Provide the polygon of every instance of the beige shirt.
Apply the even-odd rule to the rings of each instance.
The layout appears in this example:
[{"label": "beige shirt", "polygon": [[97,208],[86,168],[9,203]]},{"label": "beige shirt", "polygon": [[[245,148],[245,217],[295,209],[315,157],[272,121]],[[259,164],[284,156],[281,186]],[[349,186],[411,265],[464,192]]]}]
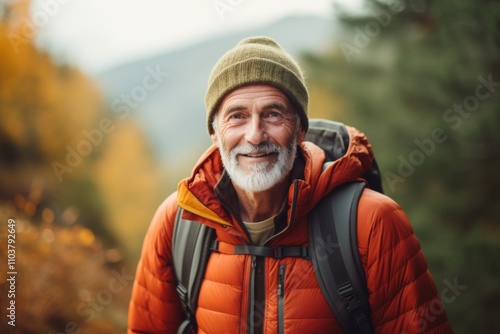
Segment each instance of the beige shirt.
[{"label": "beige shirt", "polygon": [[243,222],[249,233],[251,241],[255,245],[259,245],[259,246],[263,245],[266,241],[274,235],[275,229],[274,220],[276,216],[272,217],[260,222]]}]

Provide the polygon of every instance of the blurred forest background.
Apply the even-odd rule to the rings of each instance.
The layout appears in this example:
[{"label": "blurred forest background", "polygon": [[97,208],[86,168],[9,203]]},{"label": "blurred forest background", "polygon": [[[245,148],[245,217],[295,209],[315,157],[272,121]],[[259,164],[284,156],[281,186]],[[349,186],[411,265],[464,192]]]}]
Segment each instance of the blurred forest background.
[{"label": "blurred forest background", "polygon": [[[401,204],[411,219],[440,292],[446,294],[445,306],[456,333],[486,333],[500,330],[500,262],[494,257],[500,254],[500,141],[497,136],[500,125],[500,4],[495,1],[366,1],[366,12],[354,15],[337,5],[338,38],[325,45],[323,52],[304,53],[299,60],[305,69],[311,96],[311,116],[339,120],[361,129],[370,138],[381,169],[386,193]],[[28,13],[29,1],[11,1],[0,9],[0,223],[0,306],[4,311],[6,296],[7,220],[14,217],[16,223],[17,280],[16,299],[16,329],[7,326],[3,310],[0,333],[124,333],[131,285],[142,242],[149,220],[162,199],[175,189],[180,177],[186,177],[204,144],[193,150],[191,160],[171,158],[173,164],[165,165],[159,161],[157,152],[142,124],[134,117],[125,117],[111,108],[111,104],[96,82],[77,68],[65,64],[36,47],[21,21],[15,18]]]}]

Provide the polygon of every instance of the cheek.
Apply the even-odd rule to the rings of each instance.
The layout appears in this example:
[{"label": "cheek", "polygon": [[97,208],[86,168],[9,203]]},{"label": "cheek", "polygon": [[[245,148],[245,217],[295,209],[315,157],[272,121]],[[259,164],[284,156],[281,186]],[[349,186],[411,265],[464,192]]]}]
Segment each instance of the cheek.
[{"label": "cheek", "polygon": [[229,143],[231,142],[228,142],[226,137],[222,136],[219,133],[219,137],[215,137],[215,144],[221,153],[222,154],[229,155],[231,150],[234,147]]},{"label": "cheek", "polygon": [[283,147],[288,147],[293,139],[295,130],[293,127],[286,127],[286,129],[282,129],[278,132],[272,135],[277,144]]},{"label": "cheek", "polygon": [[241,134],[241,131],[236,131],[236,129],[226,128],[222,128],[219,133],[218,135],[220,139],[220,142],[223,146],[225,150],[229,151],[240,143],[244,137],[245,136]]}]

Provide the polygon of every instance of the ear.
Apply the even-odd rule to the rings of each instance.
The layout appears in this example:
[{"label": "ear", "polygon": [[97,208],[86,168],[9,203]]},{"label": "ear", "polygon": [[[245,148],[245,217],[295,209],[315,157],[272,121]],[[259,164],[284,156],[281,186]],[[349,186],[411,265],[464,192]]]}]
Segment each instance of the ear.
[{"label": "ear", "polygon": [[211,140],[214,145],[219,148],[217,134],[217,123],[216,125],[217,120],[217,116],[218,110],[217,110],[212,119],[212,132],[210,135]]},{"label": "ear", "polygon": [[215,130],[210,136],[212,143],[217,147],[218,147],[218,143],[217,136],[215,132]]},{"label": "ear", "polygon": [[301,144],[304,140],[306,135],[306,132],[302,129],[302,125],[297,136],[297,144]]}]

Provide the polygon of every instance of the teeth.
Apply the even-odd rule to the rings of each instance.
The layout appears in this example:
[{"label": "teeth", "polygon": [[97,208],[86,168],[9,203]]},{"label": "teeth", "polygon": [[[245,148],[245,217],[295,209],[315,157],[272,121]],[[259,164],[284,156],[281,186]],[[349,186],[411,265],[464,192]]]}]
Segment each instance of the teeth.
[{"label": "teeth", "polygon": [[270,154],[264,153],[260,153],[262,154],[248,154],[245,156],[252,157],[261,157],[269,155]]}]

